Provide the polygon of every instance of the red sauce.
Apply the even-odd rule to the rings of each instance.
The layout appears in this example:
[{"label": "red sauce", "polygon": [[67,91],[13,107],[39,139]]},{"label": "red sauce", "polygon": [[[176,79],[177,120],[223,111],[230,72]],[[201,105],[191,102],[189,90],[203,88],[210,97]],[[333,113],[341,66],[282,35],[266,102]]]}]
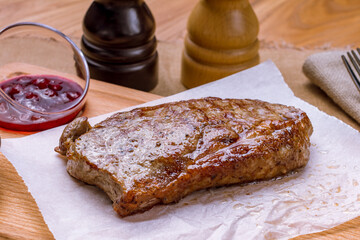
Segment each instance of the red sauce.
[{"label": "red sauce", "polygon": [[[38,111],[45,112],[59,112],[67,109],[73,105],[75,100],[79,98],[82,95],[83,91],[82,87],[73,81],[58,76],[46,75],[27,75],[13,78],[0,83],[1,89],[11,98],[25,107]],[[72,111],[63,114],[43,115],[43,114],[30,111],[16,109],[4,99],[0,98],[0,126],[5,128],[26,131],[34,131],[47,129],[64,124],[72,120],[78,113],[81,109],[80,107],[76,108]]]}]

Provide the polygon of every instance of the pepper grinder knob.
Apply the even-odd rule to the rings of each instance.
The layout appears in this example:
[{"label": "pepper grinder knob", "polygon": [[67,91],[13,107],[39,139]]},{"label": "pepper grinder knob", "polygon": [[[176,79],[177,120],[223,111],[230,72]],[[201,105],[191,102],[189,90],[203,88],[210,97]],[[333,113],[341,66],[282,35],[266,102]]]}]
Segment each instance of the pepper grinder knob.
[{"label": "pepper grinder knob", "polygon": [[83,35],[81,41],[81,48],[88,62],[91,77],[100,80],[120,85],[145,91],[149,91],[157,85],[158,79],[158,54],[156,49],[157,43],[155,36],[155,21],[146,3],[142,0],[95,0],[86,12],[83,22]]}]

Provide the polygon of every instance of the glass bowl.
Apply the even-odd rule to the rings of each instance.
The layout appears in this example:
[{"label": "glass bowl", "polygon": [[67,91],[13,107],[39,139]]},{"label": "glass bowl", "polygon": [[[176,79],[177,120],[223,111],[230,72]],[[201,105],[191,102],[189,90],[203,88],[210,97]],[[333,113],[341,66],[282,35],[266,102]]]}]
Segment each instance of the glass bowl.
[{"label": "glass bowl", "polygon": [[46,25],[30,22],[23,22],[10,25],[0,30],[0,127],[20,131],[37,131],[52,128],[67,123],[79,115],[85,103],[90,81],[88,65],[81,51],[72,40],[58,30]]}]

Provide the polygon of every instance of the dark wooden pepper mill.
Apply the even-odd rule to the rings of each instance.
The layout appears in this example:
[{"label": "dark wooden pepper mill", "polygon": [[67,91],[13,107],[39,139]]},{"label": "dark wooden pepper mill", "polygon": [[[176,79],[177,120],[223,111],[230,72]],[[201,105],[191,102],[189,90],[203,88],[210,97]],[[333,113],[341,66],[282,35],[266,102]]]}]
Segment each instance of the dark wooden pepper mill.
[{"label": "dark wooden pepper mill", "polygon": [[89,8],[83,20],[83,34],[81,42],[81,48],[87,60],[92,78],[120,85],[145,91],[149,91],[155,87],[158,81],[158,55],[156,50],[157,42],[155,36],[155,21],[146,3],[142,0],[95,0]]}]

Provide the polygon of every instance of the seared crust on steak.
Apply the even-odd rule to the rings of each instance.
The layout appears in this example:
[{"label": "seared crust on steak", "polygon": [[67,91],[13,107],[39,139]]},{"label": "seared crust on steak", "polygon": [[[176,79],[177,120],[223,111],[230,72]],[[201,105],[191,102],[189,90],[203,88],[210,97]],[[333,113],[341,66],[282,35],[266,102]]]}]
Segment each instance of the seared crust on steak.
[{"label": "seared crust on steak", "polygon": [[312,132],[312,125],[306,113],[298,109],[278,104],[272,104],[257,100],[222,99],[210,97],[164,104],[156,106],[140,108],[127,112],[117,113],[91,128],[85,118],[78,119],[76,124],[70,123],[65,129],[60,141],[59,153],[65,154],[68,160],[67,167],[69,174],[82,181],[98,186],[106,192],[112,200],[115,211],[121,216],[125,216],[144,211],[159,203],[173,203],[194,191],[206,188],[273,178],[305,166],[309,158],[310,136]]},{"label": "seared crust on steak", "polygon": [[59,146],[55,148],[55,151],[63,155],[66,155],[67,151],[70,147],[71,143],[72,143],[79,137],[91,129],[91,126],[88,121],[86,117],[79,117],[74,120],[65,127],[62,134],[59,142]]}]

